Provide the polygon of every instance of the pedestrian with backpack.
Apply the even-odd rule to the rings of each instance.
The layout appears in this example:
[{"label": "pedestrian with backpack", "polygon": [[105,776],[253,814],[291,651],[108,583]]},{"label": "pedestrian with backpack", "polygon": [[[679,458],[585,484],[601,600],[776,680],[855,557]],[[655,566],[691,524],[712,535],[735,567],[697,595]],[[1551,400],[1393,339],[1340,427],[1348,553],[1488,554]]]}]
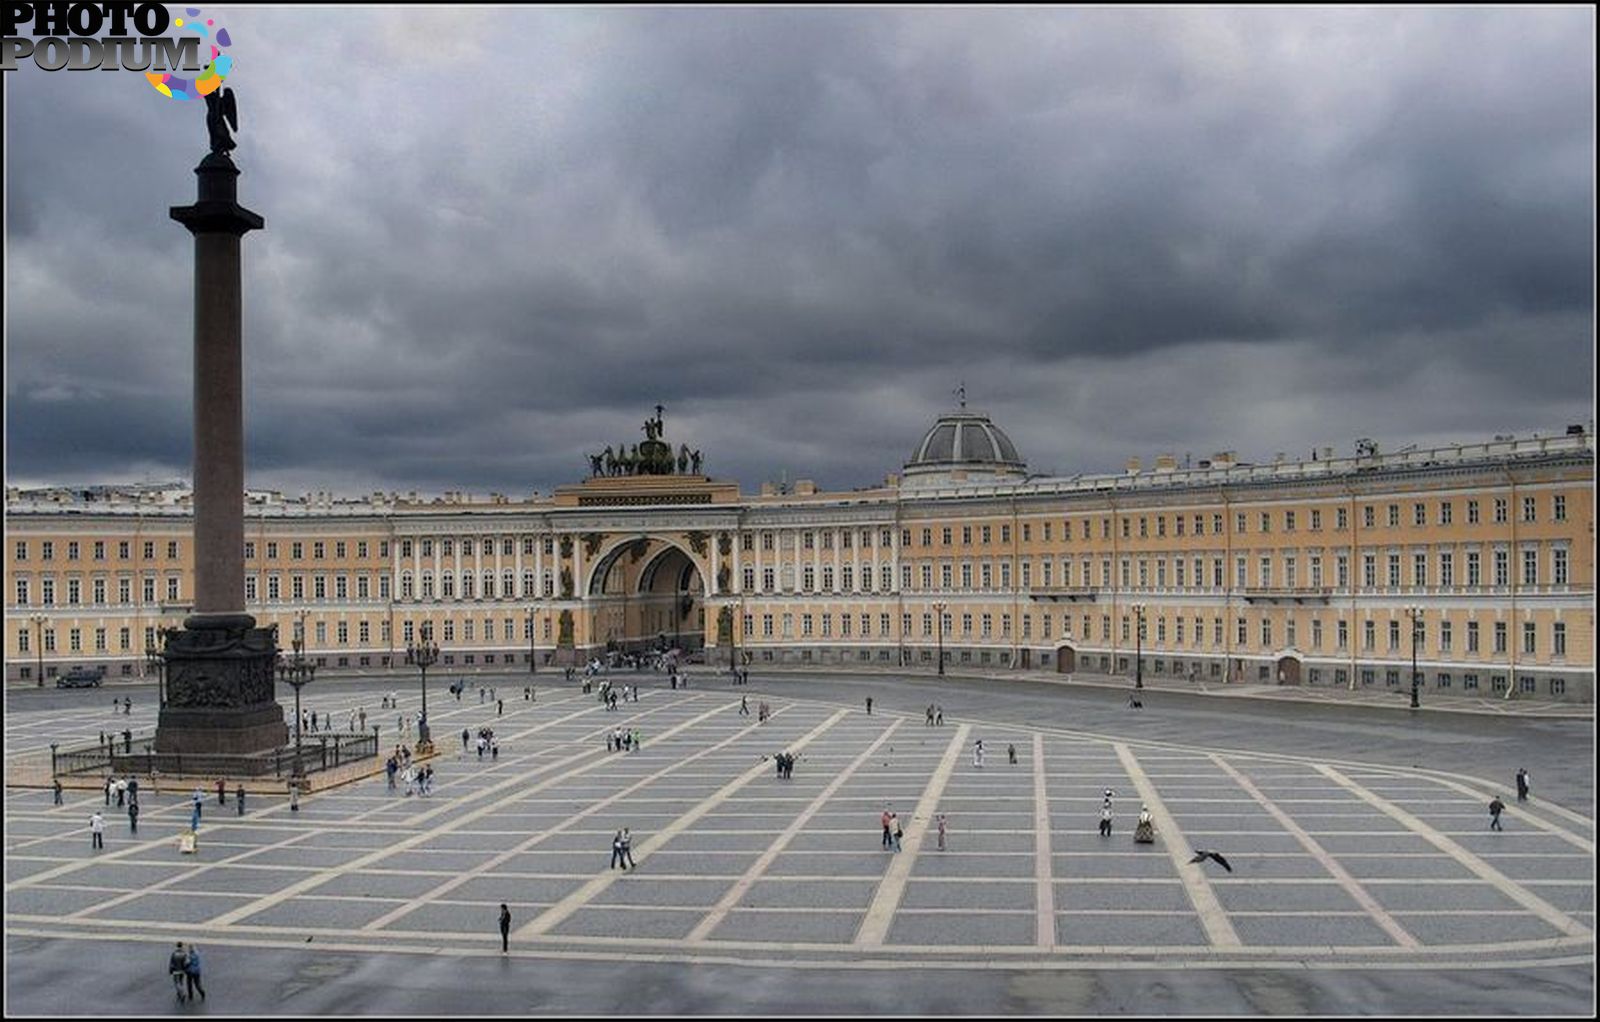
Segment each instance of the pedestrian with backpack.
[{"label": "pedestrian with backpack", "polygon": [[200,954],[197,946],[190,944],[185,964],[185,976],[188,987],[188,993],[191,1000],[197,990],[202,1000],[206,1000],[206,994],[201,983],[201,970],[202,966]]}]

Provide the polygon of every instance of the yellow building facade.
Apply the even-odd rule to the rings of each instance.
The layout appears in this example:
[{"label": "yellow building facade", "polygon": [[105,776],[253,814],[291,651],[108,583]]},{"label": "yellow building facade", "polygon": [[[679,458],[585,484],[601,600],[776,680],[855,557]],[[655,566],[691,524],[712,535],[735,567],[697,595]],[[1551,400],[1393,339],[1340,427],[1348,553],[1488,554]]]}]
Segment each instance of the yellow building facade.
[{"label": "yellow building facade", "polygon": [[[1008,437],[985,416],[965,409],[939,417],[898,474],[876,489],[822,493],[806,482],[744,495],[735,484],[685,472],[629,476],[602,472],[533,500],[377,496],[361,500],[250,494],[246,502],[246,605],[258,621],[304,637],[308,654],[326,671],[394,668],[425,630],[440,647],[443,670],[541,671],[616,649],[704,648],[708,663],[935,667],[941,647],[949,670],[1025,670],[1410,690],[1413,654],[1424,691],[1592,702],[1594,673],[1593,436],[1583,433],[1408,451],[1246,465],[1222,454],[1189,467],[1166,455],[1116,476],[1032,477]],[[191,514],[184,491],[126,490],[7,492],[6,678],[45,681],[73,666],[102,666],[110,677],[143,677],[162,628],[180,625],[193,596]]]}]

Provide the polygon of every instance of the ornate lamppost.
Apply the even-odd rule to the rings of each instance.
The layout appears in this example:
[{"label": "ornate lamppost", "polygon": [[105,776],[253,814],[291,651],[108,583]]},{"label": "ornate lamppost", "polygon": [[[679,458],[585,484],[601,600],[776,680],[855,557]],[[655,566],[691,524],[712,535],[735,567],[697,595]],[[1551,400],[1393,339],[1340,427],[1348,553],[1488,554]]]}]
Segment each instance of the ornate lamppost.
[{"label": "ornate lamppost", "polygon": [[537,658],[535,641],[536,631],[536,605],[528,608],[527,618],[529,645],[529,675],[536,674],[536,662]]},{"label": "ornate lamppost", "polygon": [[166,694],[164,674],[165,659],[158,648],[151,647],[146,650],[145,659],[146,676],[153,674],[157,677],[159,705],[164,708],[166,704]]},{"label": "ornate lamppost", "polygon": [[36,613],[29,618],[36,627],[37,687],[44,687],[43,654],[43,626],[48,621],[48,617],[41,613]]},{"label": "ornate lamppost", "polygon": [[438,661],[439,647],[431,641],[431,630],[425,623],[421,630],[419,643],[407,644],[407,661],[419,667],[421,675],[422,704],[418,722],[418,738],[416,749],[418,757],[432,755],[434,751],[427,716],[426,689],[426,669]]},{"label": "ornate lamppost", "polygon": [[937,602],[931,605],[935,613],[938,641],[938,650],[937,655],[938,659],[937,670],[938,675],[943,676],[945,672],[943,649],[943,636],[944,632],[943,619],[947,603]]},{"label": "ornate lamppost", "polygon": [[1142,641],[1144,630],[1143,617],[1146,607],[1144,603],[1136,603],[1131,606],[1136,615],[1136,672],[1135,689],[1142,689]]},{"label": "ornate lamppost", "polygon": [[1419,708],[1419,676],[1417,668],[1417,651],[1419,624],[1425,610],[1420,605],[1411,605],[1406,608],[1406,612],[1411,621],[1411,644],[1412,658],[1411,681],[1411,708]]},{"label": "ornate lamppost", "polygon": [[285,658],[280,651],[277,667],[278,680],[293,687],[295,694],[294,729],[295,743],[295,755],[294,778],[304,778],[301,741],[302,737],[300,694],[301,688],[313,680],[316,667],[303,655],[304,641],[302,632],[297,628],[295,637],[292,641],[292,656]]}]

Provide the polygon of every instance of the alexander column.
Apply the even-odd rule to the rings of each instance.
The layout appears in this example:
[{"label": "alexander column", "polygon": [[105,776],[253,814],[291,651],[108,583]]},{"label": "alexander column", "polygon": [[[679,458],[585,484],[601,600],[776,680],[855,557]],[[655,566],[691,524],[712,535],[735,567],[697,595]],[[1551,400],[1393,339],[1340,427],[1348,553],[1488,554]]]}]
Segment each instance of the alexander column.
[{"label": "alexander column", "polygon": [[275,701],[273,670],[277,656],[275,630],[258,628],[244,609],[244,520],[241,239],[246,232],[264,227],[264,219],[236,202],[238,170],[227,154],[235,147],[228,128],[238,129],[233,90],[218,90],[206,95],[211,150],[196,169],[199,199],[193,206],[171,207],[170,216],[191,231],[195,241],[194,335],[194,510],[195,586],[193,614],[166,637],[167,701],[160,714],[155,753],[260,753],[288,744],[282,708]]}]

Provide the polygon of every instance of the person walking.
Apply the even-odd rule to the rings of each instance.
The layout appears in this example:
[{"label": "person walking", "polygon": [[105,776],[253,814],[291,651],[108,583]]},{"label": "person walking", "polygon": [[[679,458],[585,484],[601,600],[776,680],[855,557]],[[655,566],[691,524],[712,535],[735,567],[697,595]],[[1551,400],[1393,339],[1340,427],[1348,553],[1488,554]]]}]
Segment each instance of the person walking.
[{"label": "person walking", "polygon": [[937,816],[937,821],[938,851],[946,851],[947,827],[947,817],[942,813]]},{"label": "person walking", "polygon": [[632,855],[631,848],[631,833],[628,828],[624,828],[622,832],[621,841],[621,851],[624,861],[624,869],[633,868],[637,868]]},{"label": "person walking", "polygon": [[632,751],[636,753],[642,746],[641,732],[638,728],[634,728],[631,733],[632,739]]},{"label": "person walking", "polygon": [[225,780],[219,777],[216,782],[219,805],[225,806],[226,802],[226,793]]},{"label": "person walking", "polygon": [[497,716],[503,716],[503,700],[497,700]]},{"label": "person walking", "polygon": [[936,705],[935,711],[936,719],[936,726],[943,726],[943,714],[942,705]]},{"label": "person walking", "polygon": [[1008,744],[1008,760],[1011,765],[1016,765],[1018,761],[1017,756],[1016,748],[1014,744]]},{"label": "person walking", "polygon": [[200,954],[198,947],[191,943],[188,949],[185,965],[185,977],[187,982],[189,998],[192,1000],[197,990],[202,1000],[207,998],[201,982],[202,974],[202,966]]},{"label": "person walking", "polygon": [[1102,807],[1099,824],[1099,832],[1101,837],[1109,837],[1112,832],[1113,815],[1110,803],[1107,801]]},{"label": "person walking", "polygon": [[126,786],[126,780],[118,778],[115,782],[115,787],[117,799],[117,806],[122,808],[125,804]]},{"label": "person walking", "polygon": [[245,790],[241,781],[236,788],[236,801],[237,815],[241,817],[245,814]]},{"label": "person walking", "polygon": [[101,811],[97,810],[91,815],[90,822],[92,849],[103,849],[104,818]]},{"label": "person walking", "polygon": [[868,696],[865,700],[866,715],[871,715],[872,711],[873,701],[872,697]]},{"label": "person walking", "polygon": [[1490,816],[1490,830],[1503,831],[1501,823],[1501,815],[1504,810],[1505,806],[1502,800],[1496,794],[1489,804],[1488,808]]},{"label": "person walking", "polygon": [[902,851],[902,840],[903,832],[897,814],[891,813],[891,821],[893,829],[893,848],[894,852],[898,853]]},{"label": "person walking", "polygon": [[193,806],[193,817],[197,821],[202,817],[202,807],[204,799],[201,788],[197,785],[194,789],[191,795],[191,799]]},{"label": "person walking", "polygon": [[508,943],[511,920],[511,915],[506,903],[501,903],[499,915],[499,927],[502,940],[502,953],[508,953]]},{"label": "person walking", "polygon": [[1517,802],[1521,803],[1525,803],[1528,799],[1531,777],[1525,768],[1519,768],[1516,775]]},{"label": "person walking", "polygon": [[63,798],[62,796],[63,788],[58,778],[54,778],[52,783],[53,793],[53,805],[63,805]]},{"label": "person walking", "polygon": [[742,695],[739,713],[745,716],[749,716],[748,695]]},{"label": "person walking", "polygon": [[180,1003],[185,1002],[185,983],[187,972],[187,954],[184,948],[183,942],[179,941],[169,956],[169,974],[173,982],[177,998]]},{"label": "person walking", "polygon": [[107,775],[104,789],[105,801],[105,805],[109,807],[111,803],[111,797],[115,787],[115,777]]},{"label": "person walking", "polygon": [[977,768],[982,768],[984,764],[984,749],[982,739],[976,739],[973,752],[973,765]]},{"label": "person walking", "polygon": [[201,814],[200,805],[197,801],[193,806],[190,824],[191,832],[197,832],[199,823],[201,819]]},{"label": "person walking", "polygon": [[127,810],[130,826],[130,833],[137,834],[137,821],[140,810],[138,801],[130,801],[127,806]]},{"label": "person walking", "polygon": [[367,714],[363,705],[358,711],[359,729],[363,733],[366,729],[366,724]]},{"label": "person walking", "polygon": [[889,809],[885,808],[881,815],[880,820],[882,831],[882,847],[886,850],[890,848],[892,844],[892,831],[891,826],[893,822],[893,815]]},{"label": "person walking", "polygon": [[622,856],[622,832],[620,829],[614,833],[612,844],[612,856],[611,863],[609,868],[615,869]]}]

